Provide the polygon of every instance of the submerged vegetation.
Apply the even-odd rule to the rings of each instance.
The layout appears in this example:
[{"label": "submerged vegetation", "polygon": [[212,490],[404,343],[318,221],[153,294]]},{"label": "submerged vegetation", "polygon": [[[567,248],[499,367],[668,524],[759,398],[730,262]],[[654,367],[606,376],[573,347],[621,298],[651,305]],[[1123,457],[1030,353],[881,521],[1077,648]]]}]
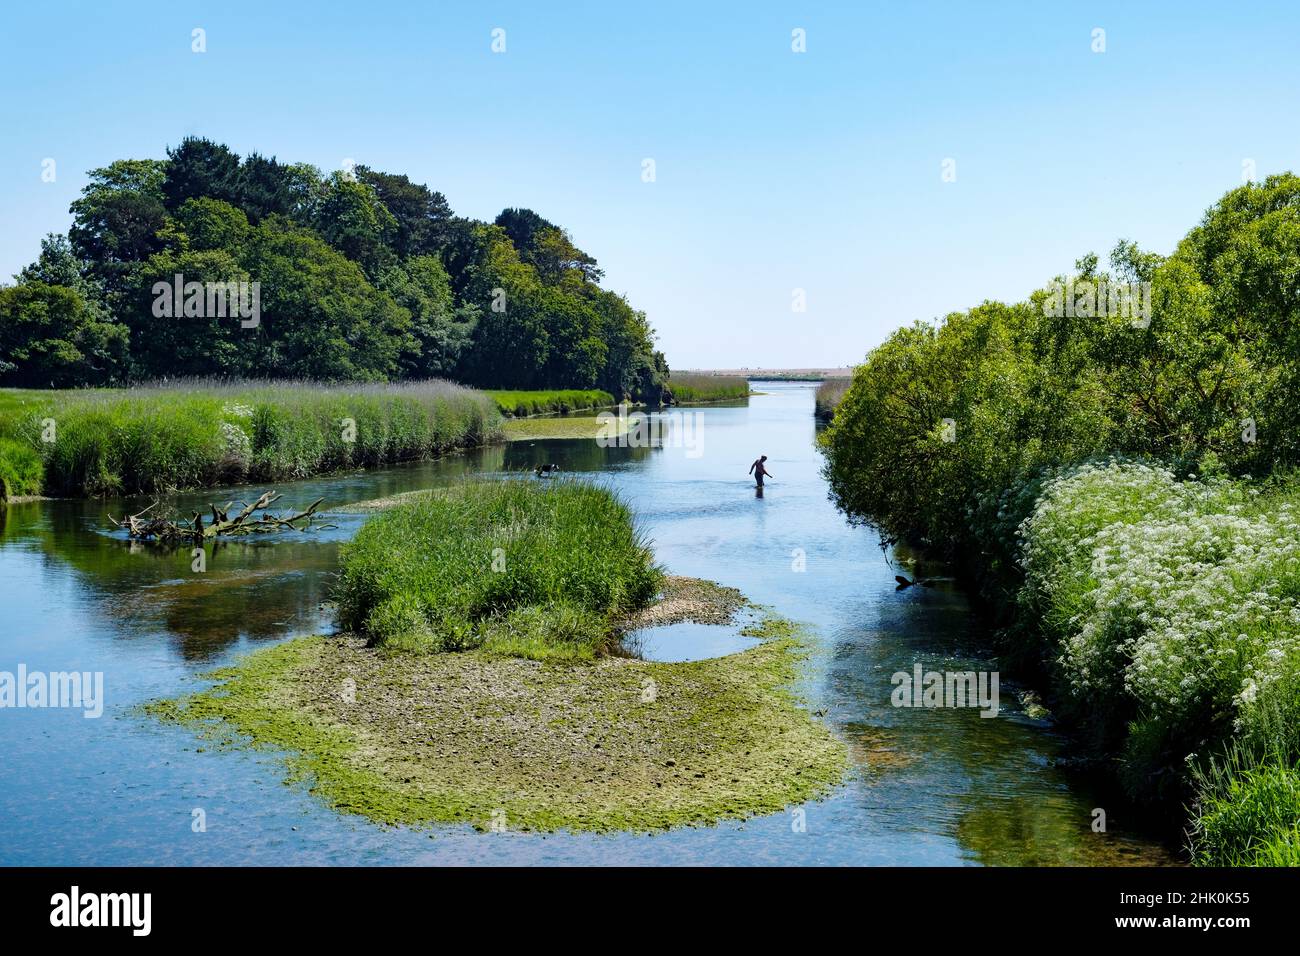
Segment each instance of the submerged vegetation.
[{"label": "submerged vegetation", "polygon": [[228,744],[250,743],[286,751],[290,782],[309,781],[313,792],[338,809],[387,824],[464,823],[483,830],[651,831],[769,813],[822,796],[841,781],[847,769],[846,747],[804,708],[794,691],[801,645],[799,635],[783,634],[741,654],[689,663],[656,663],[610,656],[593,663],[538,662],[479,650],[455,654],[386,654],[350,638],[308,637],[256,652],[235,667],[213,674],[221,683],[188,699],[156,703],[150,710],[163,719],[180,721]]},{"label": "submerged vegetation", "polygon": [[167,491],[249,481],[279,481],[350,468],[421,459],[490,440],[498,435],[500,415],[481,393],[442,381],[381,385],[328,386],[304,382],[226,383],[196,380],[130,388],[55,392],[35,411],[0,412],[0,433],[12,438],[0,446],[2,459],[24,461],[29,474],[34,453],[43,458],[44,488],[50,494],[87,495]]},{"label": "submerged vegetation", "polygon": [[1300,459],[1293,418],[1300,401],[1294,358],[1299,352],[1300,178],[1287,174],[1231,191],[1165,259],[1121,241],[1111,254],[1112,273],[1102,272],[1094,255],[1079,260],[1076,273],[1013,305],[989,302],[933,325],[922,323],[897,331],[858,368],[822,439],[833,497],[851,518],[876,524],[887,540],[907,539],[960,562],[1002,623],[1005,656],[1052,689],[1053,708],[1096,754],[1110,758],[1131,797],[1147,802],[1190,806],[1193,859],[1217,864],[1295,860],[1300,596],[1299,493],[1292,477]]},{"label": "submerged vegetation", "polygon": [[369,521],[343,550],[338,593],[340,622],[344,628],[386,648],[426,652],[474,649],[538,658],[594,659],[616,643],[618,620],[650,604],[663,579],[625,504],[608,490],[581,481],[469,481],[393,507]]}]

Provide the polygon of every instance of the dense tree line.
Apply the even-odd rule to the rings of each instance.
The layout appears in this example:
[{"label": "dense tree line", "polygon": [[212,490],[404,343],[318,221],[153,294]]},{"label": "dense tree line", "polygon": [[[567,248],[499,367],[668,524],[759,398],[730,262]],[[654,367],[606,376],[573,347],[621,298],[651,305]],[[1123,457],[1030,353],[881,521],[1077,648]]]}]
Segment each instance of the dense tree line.
[{"label": "dense tree line", "polygon": [[[120,160],[90,173],[90,181],[71,208],[74,220],[68,234],[47,236],[38,259],[0,291],[0,385],[32,387],[106,385],[188,374],[379,381],[439,376],[495,388],[599,388],[618,395],[657,401],[668,371],[645,316],[623,297],[599,286],[604,273],[563,229],[529,209],[505,209],[492,224],[456,216],[443,195],[402,175],[361,167],[326,175],[309,164],[286,164],[254,153],[242,159],[222,144],[188,137],[162,160]],[[188,283],[258,283],[261,315],[255,326],[226,316],[157,309],[157,283],[171,283],[178,274]]]},{"label": "dense tree line", "polygon": [[[1293,471],[1300,463],[1300,245],[1300,177],[1284,174],[1228,192],[1166,257],[1142,251],[1131,242],[1117,242],[1107,271],[1093,254],[1078,260],[1075,276],[1059,278],[1021,303],[987,302],[935,324],[920,323],[898,330],[860,365],[824,439],[833,495],[848,514],[878,524],[887,534],[913,537],[946,552],[971,547],[972,519],[995,516],[999,493],[1041,468],[1111,454],[1156,457],[1202,475],[1219,471],[1258,477]],[[1149,309],[1112,309],[1099,292],[1117,288],[1149,297]]]}]

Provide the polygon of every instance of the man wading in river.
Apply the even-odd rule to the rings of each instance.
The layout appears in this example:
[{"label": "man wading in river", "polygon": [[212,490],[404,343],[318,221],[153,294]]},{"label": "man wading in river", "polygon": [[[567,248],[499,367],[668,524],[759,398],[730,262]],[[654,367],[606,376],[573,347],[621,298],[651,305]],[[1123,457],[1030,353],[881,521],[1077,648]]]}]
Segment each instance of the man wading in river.
[{"label": "man wading in river", "polygon": [[767,455],[763,455],[751,465],[749,472],[754,475],[756,482],[758,488],[762,488],[764,483],[764,476],[770,476],[770,472],[767,471],[764,464],[767,459]]}]

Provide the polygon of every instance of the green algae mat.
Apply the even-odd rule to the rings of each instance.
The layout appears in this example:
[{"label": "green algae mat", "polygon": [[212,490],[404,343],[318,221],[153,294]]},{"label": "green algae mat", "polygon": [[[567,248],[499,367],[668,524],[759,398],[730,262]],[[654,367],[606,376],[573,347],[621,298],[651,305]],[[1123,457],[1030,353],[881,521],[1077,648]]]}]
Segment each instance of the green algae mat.
[{"label": "green algae mat", "polygon": [[287,783],[302,784],[333,807],[380,823],[420,826],[458,822],[486,830],[652,831],[770,813],[824,795],[841,780],[847,768],[845,745],[803,707],[794,689],[805,641],[798,627],[769,613],[745,630],[764,643],[732,656],[685,663],[659,663],[616,657],[583,664],[541,662],[474,651],[423,655],[383,652],[350,637],[306,637],[253,653],[236,666],[211,674],[216,686],[189,697],[149,705],[154,716],[194,727],[224,747],[270,747],[285,753]]}]

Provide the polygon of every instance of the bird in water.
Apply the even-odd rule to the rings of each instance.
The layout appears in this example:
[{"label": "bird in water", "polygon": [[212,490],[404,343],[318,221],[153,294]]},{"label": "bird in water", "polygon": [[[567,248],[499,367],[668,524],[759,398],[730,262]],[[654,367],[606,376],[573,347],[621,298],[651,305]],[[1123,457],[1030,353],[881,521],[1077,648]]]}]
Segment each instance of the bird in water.
[{"label": "bird in water", "polygon": [[919,584],[924,587],[934,587],[934,581],[929,579],[924,579],[910,580],[903,576],[895,574],[895,579],[898,583],[896,590],[901,590]]},{"label": "bird in water", "polygon": [[539,477],[545,477],[553,475],[557,475],[560,471],[558,464],[550,463],[537,466],[534,473]]}]

